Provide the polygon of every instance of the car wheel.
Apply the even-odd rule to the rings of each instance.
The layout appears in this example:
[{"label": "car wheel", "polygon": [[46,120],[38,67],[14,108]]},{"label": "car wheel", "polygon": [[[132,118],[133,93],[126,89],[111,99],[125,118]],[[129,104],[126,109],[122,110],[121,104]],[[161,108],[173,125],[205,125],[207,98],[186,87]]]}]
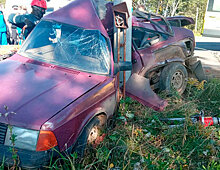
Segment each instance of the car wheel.
[{"label": "car wheel", "polygon": [[98,117],[94,117],[85,127],[80,135],[77,140],[73,149],[74,150],[72,151],[77,153],[79,157],[83,157],[84,155],[85,150],[87,146],[93,144],[97,138],[100,134],[101,129],[104,127],[99,124],[101,123]]},{"label": "car wheel", "polygon": [[185,91],[187,83],[188,75],[187,71],[185,67],[185,66],[180,63],[174,62],[175,63],[170,63],[170,64],[164,67],[161,73],[160,80],[159,84],[160,90],[166,90],[167,92],[171,92],[172,89],[174,89],[181,94]]}]

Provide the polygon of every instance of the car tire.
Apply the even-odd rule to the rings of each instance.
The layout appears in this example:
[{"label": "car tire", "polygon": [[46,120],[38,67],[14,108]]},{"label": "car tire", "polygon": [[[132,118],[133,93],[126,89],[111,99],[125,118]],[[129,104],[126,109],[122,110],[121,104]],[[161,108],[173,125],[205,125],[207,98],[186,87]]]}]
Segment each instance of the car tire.
[{"label": "car tire", "polygon": [[176,62],[173,62],[164,67],[161,73],[160,77],[159,86],[160,90],[164,90],[170,93],[172,89],[174,89],[180,94],[181,94],[185,91],[187,84],[188,74],[186,69],[184,65],[180,63]]},{"label": "car tire", "polygon": [[76,152],[79,157],[83,157],[84,155],[85,150],[88,145],[93,144],[99,135],[101,130],[104,127],[100,125],[100,119],[99,121],[98,117],[94,117],[85,127],[80,135],[77,140],[73,148],[72,152]]}]

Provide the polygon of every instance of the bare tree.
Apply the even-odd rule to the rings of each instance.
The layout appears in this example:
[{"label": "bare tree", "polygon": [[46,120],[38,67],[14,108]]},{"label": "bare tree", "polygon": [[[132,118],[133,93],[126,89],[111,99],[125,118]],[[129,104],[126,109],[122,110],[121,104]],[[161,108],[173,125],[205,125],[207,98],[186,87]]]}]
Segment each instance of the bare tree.
[{"label": "bare tree", "polygon": [[171,16],[174,16],[182,0],[171,0],[170,13]]}]

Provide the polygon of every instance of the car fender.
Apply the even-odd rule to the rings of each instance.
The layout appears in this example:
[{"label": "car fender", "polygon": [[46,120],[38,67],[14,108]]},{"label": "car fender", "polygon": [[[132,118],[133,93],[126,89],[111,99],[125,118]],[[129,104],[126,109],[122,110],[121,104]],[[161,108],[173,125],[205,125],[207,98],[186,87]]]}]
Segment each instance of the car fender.
[{"label": "car fender", "polygon": [[[101,118],[101,124],[103,124],[106,122],[107,118],[111,116],[113,113],[113,111],[110,112],[104,108],[102,107],[104,106],[96,107],[95,106],[93,107],[95,108],[86,110],[79,114],[75,117],[68,121],[66,124],[62,125],[56,129],[55,128],[54,133],[57,138],[58,143],[60,152],[61,151],[68,150],[72,147],[74,146],[74,144],[86,125],[87,124],[95,117],[98,116]],[[113,95],[107,100],[115,100],[115,95]],[[103,101],[101,104],[101,105],[105,105]],[[62,136],[59,136],[60,133],[62,133]],[[99,116],[101,115],[104,115],[104,117]],[[113,105],[111,105],[112,107],[113,109]]]},{"label": "car fender", "polygon": [[114,111],[117,106],[117,102],[115,84],[115,78],[110,78],[105,82],[86,94],[82,96],[67,107],[62,110],[55,116],[46,122],[44,124],[41,129],[45,130],[49,130],[53,131],[57,139],[58,145],[61,152],[69,148],[74,143],[84,127],[92,118],[100,114],[105,114],[107,118],[113,115]]},{"label": "car fender", "polygon": [[[193,48],[191,47],[187,47],[186,41],[187,42],[191,42],[190,46],[191,44],[192,46],[192,41],[189,39],[185,39],[170,45],[164,46],[164,47],[154,51],[155,59],[157,63],[163,62],[169,60],[174,60],[172,59],[179,60],[177,59],[181,60],[179,61],[184,60],[190,55],[188,50],[189,50],[188,48]],[[190,51],[191,52],[194,49],[190,49]]]},{"label": "car fender", "polygon": [[[71,144],[66,143],[64,146],[65,146],[64,148],[60,148],[61,151],[64,151],[70,154],[72,153],[73,149],[75,146],[77,140],[80,136],[84,130],[87,125],[96,117],[98,117],[98,118],[100,121],[100,126],[104,126],[107,121],[107,113],[103,112],[98,112],[94,114],[90,114],[93,115],[81,129],[79,133],[78,133],[76,138],[74,138],[74,142]],[[72,136],[71,136],[72,138],[74,137]]]}]

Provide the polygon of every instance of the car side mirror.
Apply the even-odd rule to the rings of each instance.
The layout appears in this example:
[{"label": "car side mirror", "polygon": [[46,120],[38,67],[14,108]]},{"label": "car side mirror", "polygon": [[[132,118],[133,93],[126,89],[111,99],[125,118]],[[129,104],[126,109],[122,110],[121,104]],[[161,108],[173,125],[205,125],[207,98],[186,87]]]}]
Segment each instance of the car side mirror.
[{"label": "car side mirror", "polygon": [[127,71],[132,70],[132,63],[128,61],[121,61],[118,63],[114,63],[114,74],[115,76],[118,72],[123,71]]}]

